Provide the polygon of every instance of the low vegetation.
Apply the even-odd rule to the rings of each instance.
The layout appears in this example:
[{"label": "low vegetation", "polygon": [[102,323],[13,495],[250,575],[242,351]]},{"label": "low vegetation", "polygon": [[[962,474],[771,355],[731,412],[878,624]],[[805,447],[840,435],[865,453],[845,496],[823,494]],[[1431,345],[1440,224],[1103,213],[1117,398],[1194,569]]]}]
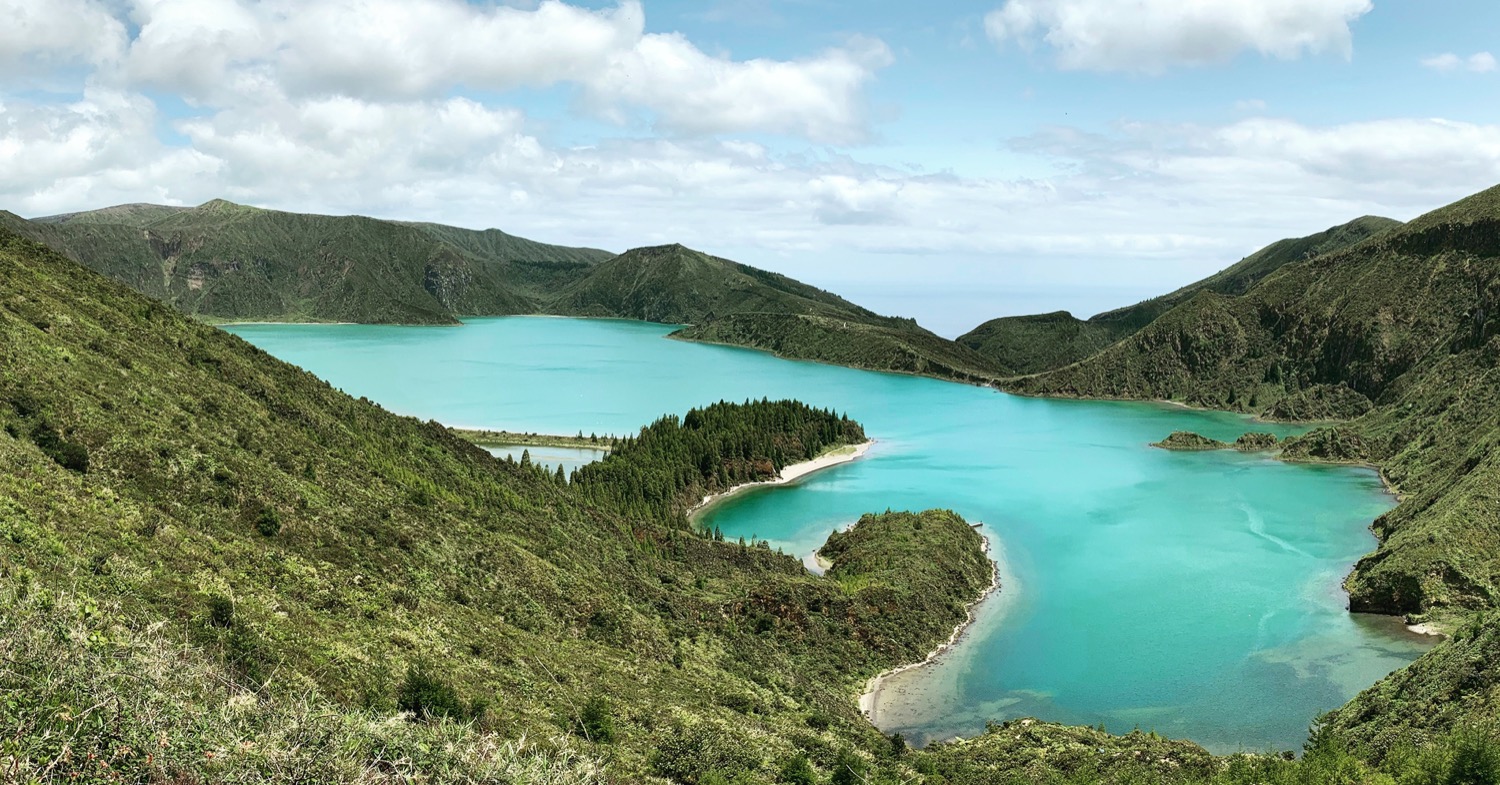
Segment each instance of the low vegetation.
[{"label": "low vegetation", "polygon": [[1152,444],[1153,447],[1176,451],[1199,451],[1228,449],[1233,446],[1229,443],[1217,440],[1190,431],[1175,431],[1162,441]]}]

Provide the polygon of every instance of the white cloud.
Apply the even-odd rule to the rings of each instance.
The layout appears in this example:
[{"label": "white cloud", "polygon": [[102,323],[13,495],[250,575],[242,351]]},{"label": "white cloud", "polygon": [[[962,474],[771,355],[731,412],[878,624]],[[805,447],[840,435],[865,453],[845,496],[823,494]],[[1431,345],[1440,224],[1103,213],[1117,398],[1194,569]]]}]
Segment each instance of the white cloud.
[{"label": "white cloud", "polygon": [[615,9],[596,12],[550,0],[529,11],[502,6],[474,6],[459,0],[282,0],[272,5],[275,24],[281,36],[278,69],[290,86],[313,92],[334,92],[361,97],[438,95],[457,85],[493,89],[586,80],[602,71],[613,56],[641,40],[645,16],[638,0],[627,0]]},{"label": "white cloud", "polygon": [[125,26],[97,0],[0,0],[0,80],[37,68],[67,63],[103,64],[119,58],[126,42]]},{"label": "white cloud", "polygon": [[1477,73],[1487,73],[1496,71],[1500,66],[1495,56],[1489,52],[1481,52],[1465,57],[1452,53],[1444,53],[1423,59],[1421,63],[1424,67],[1441,72],[1451,72],[1461,70]]},{"label": "white cloud", "polygon": [[586,82],[593,103],[605,107],[636,105],[656,111],[659,124],[671,130],[706,133],[751,129],[796,134],[820,141],[841,142],[857,140],[863,135],[863,89],[877,70],[891,63],[891,52],[882,42],[858,38],[845,48],[829,50],[818,57],[795,61],[754,60],[739,62],[708,56],[680,35],[649,35],[612,61],[609,67]]},{"label": "white cloud", "polygon": [[1223,63],[1248,50],[1283,59],[1293,59],[1305,53],[1331,53],[1348,56],[1352,50],[1351,23],[1372,9],[1371,0],[1137,0],[1131,3],[1114,0],[1009,0],[985,17],[986,32],[997,45],[1012,43],[1029,48],[1040,42],[1054,51],[1060,67],[1071,69],[1159,72],[1173,66]]},{"label": "white cloud", "polygon": [[805,60],[736,60],[708,55],[679,34],[644,34],[644,12],[638,0],[625,0],[616,8],[597,11],[548,0],[529,10],[500,6],[479,6],[456,0],[136,0],[132,14],[141,31],[131,46],[127,74],[135,84],[174,90],[202,104],[235,104],[283,93],[297,97],[343,96],[384,101],[431,100],[461,89],[499,90],[566,83],[582,86],[590,108],[624,123],[645,111],[662,130],[692,134],[756,131],[795,135],[826,142],[847,142],[865,136],[864,88],[892,56],[882,42],[862,38]]}]

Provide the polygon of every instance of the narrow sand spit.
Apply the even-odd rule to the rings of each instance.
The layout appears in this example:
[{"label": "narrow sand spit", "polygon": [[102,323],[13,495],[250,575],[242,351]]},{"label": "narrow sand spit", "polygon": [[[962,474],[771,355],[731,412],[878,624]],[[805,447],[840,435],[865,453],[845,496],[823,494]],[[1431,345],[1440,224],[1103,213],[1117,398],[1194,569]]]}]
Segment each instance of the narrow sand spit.
[{"label": "narrow sand spit", "polygon": [[707,495],[687,512],[692,515],[711,505],[746,489],[755,487],[785,485],[818,471],[853,461],[865,455],[875,442],[871,440],[861,444],[834,449],[811,460],[784,467],[776,479],[765,481],[740,484],[720,493]]}]

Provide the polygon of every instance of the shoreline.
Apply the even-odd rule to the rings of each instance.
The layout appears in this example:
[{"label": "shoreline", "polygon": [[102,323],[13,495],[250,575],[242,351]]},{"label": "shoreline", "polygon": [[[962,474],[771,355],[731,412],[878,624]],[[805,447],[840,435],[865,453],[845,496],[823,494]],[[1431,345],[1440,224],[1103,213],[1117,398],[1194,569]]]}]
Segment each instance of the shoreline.
[{"label": "shoreline", "polygon": [[[930,652],[921,661],[904,664],[880,673],[867,680],[857,700],[862,715],[876,728],[880,729],[878,706],[879,698],[886,681],[900,674],[920,669],[936,663],[937,659],[957,645],[974,625],[978,608],[993,595],[1002,590],[1001,565],[997,559],[991,558],[991,582],[980,594],[967,605],[965,619],[956,626],[948,639]],[[988,558],[993,549],[990,535],[981,533],[983,551]],[[983,524],[974,524],[976,529],[981,528]]]},{"label": "shoreline", "polygon": [[741,484],[715,494],[710,494],[688,509],[687,514],[691,520],[703,511],[724,500],[747,489],[765,486],[774,486],[790,484],[813,473],[835,466],[852,462],[864,456],[876,442],[872,439],[857,445],[847,445],[833,449],[813,459],[784,467],[775,479]]}]

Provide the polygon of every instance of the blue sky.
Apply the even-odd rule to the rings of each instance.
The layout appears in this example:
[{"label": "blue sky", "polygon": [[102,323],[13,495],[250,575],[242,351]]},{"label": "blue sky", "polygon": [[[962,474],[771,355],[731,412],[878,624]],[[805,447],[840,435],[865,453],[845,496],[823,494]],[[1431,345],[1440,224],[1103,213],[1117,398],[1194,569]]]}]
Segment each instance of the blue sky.
[{"label": "blue sky", "polygon": [[1500,5],[1489,0],[997,0],[959,4],[799,0],[464,3],[460,0],[1,0],[0,94],[0,207],[29,217],[135,201],[195,204],[216,197],[281,209],[441,221],[614,250],[673,241],[789,274],[952,335],[994,316],[1065,308],[1086,316],[1201,278],[1279,237],[1307,234],[1370,212],[1404,220],[1500,181]]}]

